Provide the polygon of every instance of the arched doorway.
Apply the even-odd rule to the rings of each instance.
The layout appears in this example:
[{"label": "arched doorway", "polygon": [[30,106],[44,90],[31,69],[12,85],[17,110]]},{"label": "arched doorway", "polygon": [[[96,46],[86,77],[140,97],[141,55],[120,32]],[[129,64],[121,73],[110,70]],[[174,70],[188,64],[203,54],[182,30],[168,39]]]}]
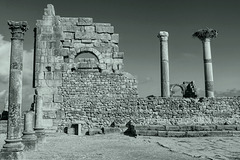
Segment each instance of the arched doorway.
[{"label": "arched doorway", "polygon": [[170,85],[170,93],[171,95],[169,96],[174,97],[183,97],[183,96],[185,93],[185,88],[181,85],[177,84],[174,84]]},{"label": "arched doorway", "polygon": [[88,51],[83,51],[81,52],[75,56],[74,63],[76,64],[76,68],[74,68],[78,71],[83,72],[100,72],[99,64],[99,60],[97,56],[92,52]]}]

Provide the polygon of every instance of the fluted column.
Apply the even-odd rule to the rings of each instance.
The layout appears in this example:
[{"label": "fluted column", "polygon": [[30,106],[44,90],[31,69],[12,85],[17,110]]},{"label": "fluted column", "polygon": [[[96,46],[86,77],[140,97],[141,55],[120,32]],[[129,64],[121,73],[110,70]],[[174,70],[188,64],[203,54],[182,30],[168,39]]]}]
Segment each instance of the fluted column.
[{"label": "fluted column", "polygon": [[161,69],[161,96],[164,97],[170,97],[170,92],[169,75],[169,67],[168,50],[168,36],[169,36],[168,32],[164,31],[160,31],[157,37],[159,38],[160,42],[160,51]]},{"label": "fluted column", "polygon": [[8,115],[7,135],[7,139],[4,141],[6,142],[3,146],[2,152],[0,157],[4,159],[21,159],[22,157],[21,153],[22,153],[24,146],[21,141],[22,141],[21,136],[22,132],[21,131],[21,117],[22,95],[22,79],[23,57],[23,49],[24,33],[28,30],[28,26],[26,21],[21,21],[17,22],[13,21],[8,21],[9,28],[11,31],[12,36],[11,41],[11,46],[10,65],[9,88],[9,100],[8,111],[9,117]]},{"label": "fluted column", "polygon": [[210,38],[205,38],[207,39],[202,40],[203,46],[203,51],[204,67],[205,83],[205,96],[208,97],[214,97],[214,86],[213,73],[212,62],[211,53]]}]

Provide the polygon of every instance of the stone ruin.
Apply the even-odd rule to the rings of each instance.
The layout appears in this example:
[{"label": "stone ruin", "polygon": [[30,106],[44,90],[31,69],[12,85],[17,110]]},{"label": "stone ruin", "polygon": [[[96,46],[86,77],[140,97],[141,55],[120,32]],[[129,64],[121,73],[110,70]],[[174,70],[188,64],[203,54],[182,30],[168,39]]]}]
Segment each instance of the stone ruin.
[{"label": "stone ruin", "polygon": [[[114,33],[114,27],[109,23],[95,23],[92,18],[81,17],[75,18],[56,16],[53,5],[48,5],[44,11],[43,20],[37,20],[35,31],[34,67],[33,87],[36,91],[34,106],[39,105],[43,119],[39,118],[44,129],[63,129],[59,125],[63,126],[75,122],[98,122],[102,119],[108,119],[109,123],[113,120],[107,115],[102,114],[103,110],[101,109],[106,107],[110,108],[121,109],[121,107],[130,107],[121,105],[123,101],[135,101],[138,97],[136,78],[124,71],[123,57],[124,53],[120,51],[118,46],[119,40],[119,34]],[[96,58],[81,58],[81,54],[90,54]],[[107,122],[104,120],[102,125]]]},{"label": "stone ruin", "polygon": [[185,81],[184,80],[183,84],[171,84],[170,87],[171,97],[173,97],[175,93],[174,90],[175,87],[179,87],[181,90],[181,92],[184,98],[196,98],[198,97],[197,88],[194,81],[189,82]]},{"label": "stone ruin", "polygon": [[[24,131],[22,125],[21,113],[22,99],[22,67],[24,34],[28,29],[28,25],[26,21],[7,21],[12,34],[11,43],[9,90],[8,118],[7,125],[7,138],[0,153],[0,160],[5,159],[23,159],[22,151],[36,149],[36,144],[44,142],[45,136],[45,131],[63,131],[66,129],[71,132],[71,126],[76,126],[72,132],[77,131],[79,136],[84,129],[90,135],[97,133],[106,133],[110,131],[120,131],[120,124],[127,124],[128,130],[124,133],[133,136],[140,135],[169,137],[174,136],[200,136],[223,135],[233,136],[240,133],[240,120],[239,115],[240,97],[228,97],[214,98],[212,71],[211,67],[204,71],[210,75],[206,78],[205,85],[208,98],[204,98],[196,99],[197,91],[194,82],[185,82],[179,86],[179,84],[169,85],[168,32],[160,31],[158,37],[160,41],[161,73],[161,97],[151,96],[144,98],[138,97],[136,78],[123,70],[123,52],[120,52],[118,47],[119,35],[114,32],[114,27],[107,23],[94,23],[92,18],[81,17],[77,18],[62,17],[55,15],[54,6],[48,5],[44,12],[43,19],[38,21],[34,31],[35,35],[34,44],[33,88],[35,88],[34,102],[31,106],[31,111],[24,113]],[[170,98],[170,93],[175,86],[181,87],[184,98]],[[204,65],[212,66],[211,59],[204,59]],[[95,58],[81,57],[82,54],[89,54]],[[113,127],[110,129],[105,126]],[[0,123],[0,132],[2,127]],[[210,51],[206,54],[210,55]]]}]

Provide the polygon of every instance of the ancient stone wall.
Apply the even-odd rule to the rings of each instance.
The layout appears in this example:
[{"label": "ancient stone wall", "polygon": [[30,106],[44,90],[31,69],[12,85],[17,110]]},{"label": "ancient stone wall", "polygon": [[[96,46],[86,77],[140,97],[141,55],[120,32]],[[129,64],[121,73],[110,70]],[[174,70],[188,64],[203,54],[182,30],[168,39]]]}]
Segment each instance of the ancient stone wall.
[{"label": "ancient stone wall", "polygon": [[[67,120],[73,119],[77,121],[80,120],[84,121],[83,125],[83,129],[94,128],[98,128],[104,126],[109,126],[113,122],[119,125],[124,125],[131,120],[135,124],[142,126],[156,125],[165,126],[197,126],[202,125],[206,126],[217,125],[233,125],[240,124],[240,97],[222,98],[201,98],[197,99],[187,98],[152,98],[154,99],[138,98],[134,101],[135,97],[130,95],[124,99],[104,99],[101,97],[94,102],[86,98],[77,100],[83,102],[79,103],[69,92],[69,98],[63,103],[65,107],[64,109],[67,113],[67,117],[64,117],[66,121],[62,123],[63,127],[70,123]],[[71,104],[75,104],[78,103],[79,107],[71,110]],[[63,91],[67,89],[62,86]],[[78,117],[72,115],[76,115],[78,111]],[[89,97],[95,97],[93,95]]]},{"label": "ancient stone wall", "polygon": [[[137,83],[135,78],[128,73],[124,72],[123,67],[123,57],[124,53],[119,51],[118,42],[119,44],[119,35],[114,32],[114,27],[109,23],[95,23],[92,18],[81,17],[77,18],[63,17],[55,15],[55,11],[53,5],[48,5],[44,12],[43,19],[37,21],[35,32],[34,77],[33,87],[36,88],[35,107],[39,98],[43,98],[43,105],[41,109],[43,116],[42,124],[44,128],[56,128],[60,122],[62,117],[67,117],[62,121],[73,120],[80,115],[75,109],[82,110],[81,105],[90,110],[94,108],[97,109],[103,105],[117,108],[118,103],[111,98],[117,98],[120,102],[133,96],[137,98]],[[92,55],[96,58],[78,58],[82,53],[87,53]],[[77,119],[86,120],[86,115],[89,116],[89,112],[84,110],[85,115],[83,114]],[[66,102],[72,101],[70,105]],[[93,116],[88,117],[93,119]]]},{"label": "ancient stone wall", "polygon": [[[43,127],[46,129],[60,130],[72,123],[82,123],[84,129],[108,126],[113,122],[124,125],[131,119],[135,124],[146,125],[195,125],[226,124],[240,124],[240,98],[207,98],[203,99],[175,98],[158,98],[146,99],[138,97],[137,86],[137,80],[130,74],[123,71],[123,52],[119,52],[118,44],[119,40],[119,35],[114,33],[114,27],[107,23],[94,23],[92,18],[73,18],[56,16],[52,5],[48,5],[46,9],[42,20],[38,20],[35,32],[34,78],[33,88],[36,88],[35,104],[39,102],[42,113],[41,118]],[[83,53],[88,53],[93,55],[97,58],[78,58]]]},{"label": "ancient stone wall", "polygon": [[138,124],[164,125],[193,125],[224,124],[240,124],[240,97],[222,98],[218,98],[200,98],[195,99],[189,98],[157,98],[149,100],[150,99],[139,98],[137,108],[138,108],[138,112],[137,116],[132,119]]},{"label": "ancient stone wall", "polygon": [[63,96],[63,99],[61,105],[61,110],[64,113],[62,119],[61,124],[67,124],[82,121],[84,128],[89,128],[95,127],[108,126],[111,122],[115,121],[120,124],[125,123],[125,119],[129,116],[128,113],[134,112],[133,110],[137,104],[137,99],[138,97],[136,80],[127,73],[123,74],[111,74],[91,73],[87,73],[76,72],[74,73],[69,73],[63,74],[63,85],[59,89],[59,90]]}]

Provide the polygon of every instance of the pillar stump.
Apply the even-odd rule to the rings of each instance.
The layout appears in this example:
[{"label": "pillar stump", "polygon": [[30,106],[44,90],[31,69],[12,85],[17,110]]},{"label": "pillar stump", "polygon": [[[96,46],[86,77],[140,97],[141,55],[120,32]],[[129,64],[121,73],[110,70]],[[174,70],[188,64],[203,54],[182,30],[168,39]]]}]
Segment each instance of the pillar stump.
[{"label": "pillar stump", "polygon": [[39,95],[37,89],[35,91],[36,102],[35,111],[35,127],[34,129],[36,137],[37,135],[37,140],[40,144],[41,143],[45,142],[45,131],[43,127],[42,126],[42,121],[43,115],[42,111],[43,105],[43,101],[42,96]]},{"label": "pillar stump", "polygon": [[157,37],[159,38],[160,42],[160,51],[161,69],[161,97],[170,97],[170,91],[169,74],[169,66],[168,49],[168,36],[169,36],[168,32],[164,31],[160,31]]},{"label": "pillar stump", "polygon": [[7,135],[7,139],[4,141],[6,142],[3,146],[2,150],[1,151],[0,160],[8,160],[23,159],[24,157],[23,152],[24,146],[21,141],[22,141],[21,136],[22,132],[21,131],[21,117],[22,95],[22,79],[23,57],[23,49],[24,33],[28,30],[28,26],[26,21],[21,21],[17,22],[13,21],[8,21],[9,28],[11,31],[12,36],[11,41],[11,49],[10,64],[9,87],[9,95],[8,116]]},{"label": "pillar stump", "polygon": [[24,149],[25,151],[30,150],[36,150],[37,148],[36,144],[37,140],[37,136],[36,136],[34,131],[33,129],[34,113],[31,111],[27,112],[24,116],[24,129],[22,138],[22,142],[25,146]]}]

